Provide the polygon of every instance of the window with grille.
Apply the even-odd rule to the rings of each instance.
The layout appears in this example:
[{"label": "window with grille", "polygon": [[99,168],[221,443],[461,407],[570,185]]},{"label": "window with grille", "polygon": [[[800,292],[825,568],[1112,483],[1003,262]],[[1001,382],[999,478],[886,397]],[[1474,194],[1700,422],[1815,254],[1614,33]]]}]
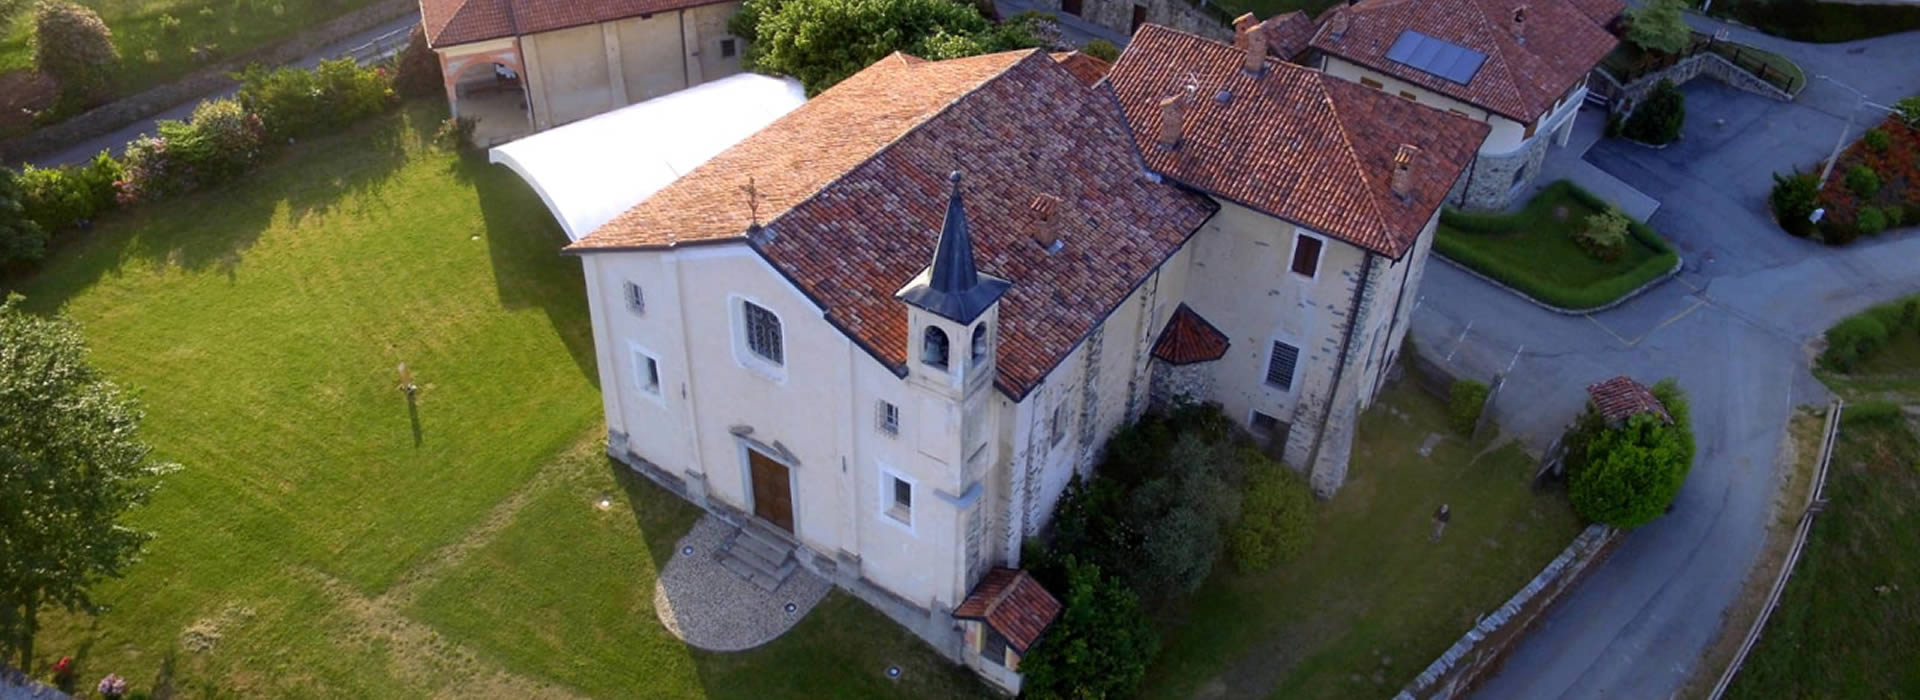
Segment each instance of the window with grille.
[{"label": "window with grille", "polygon": [[1261,435],[1269,435],[1273,433],[1278,426],[1279,422],[1277,418],[1264,412],[1254,411],[1251,420],[1251,428],[1254,433]]},{"label": "window with grille", "polygon": [[1266,378],[1266,384],[1280,389],[1291,391],[1298,357],[1298,348],[1276,340],[1272,345]]},{"label": "window with grille", "polygon": [[645,303],[643,290],[640,286],[633,282],[626,282],[624,287],[626,304],[629,310],[634,313],[639,314],[644,313]]},{"label": "window with grille", "polygon": [[748,347],[754,354],[767,361],[777,364],[783,364],[782,330],[780,320],[773,312],[750,302],[743,302],[743,310],[744,332]]},{"label": "window with grille", "polygon": [[1296,234],[1291,269],[1294,273],[1311,278],[1317,274],[1317,267],[1320,260],[1323,244],[1321,240],[1315,237],[1303,234]]},{"label": "window with grille", "polygon": [[722,58],[731,58],[737,55],[737,44],[736,39],[731,38],[721,39],[720,46]]},{"label": "window with grille", "polygon": [[889,436],[896,436],[899,431],[899,409],[896,405],[881,399],[876,406],[876,427],[882,433]]}]

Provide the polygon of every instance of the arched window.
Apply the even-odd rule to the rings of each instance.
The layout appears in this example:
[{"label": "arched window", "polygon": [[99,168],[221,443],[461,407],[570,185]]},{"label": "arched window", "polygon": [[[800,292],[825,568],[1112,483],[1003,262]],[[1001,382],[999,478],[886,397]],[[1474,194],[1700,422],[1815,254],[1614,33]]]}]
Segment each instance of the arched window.
[{"label": "arched window", "polygon": [[944,370],[949,367],[949,340],[944,331],[937,327],[929,326],[924,332],[923,357],[923,363]]},{"label": "arched window", "polygon": [[971,339],[971,364],[976,367],[985,361],[987,353],[987,331],[985,323],[974,328]]}]

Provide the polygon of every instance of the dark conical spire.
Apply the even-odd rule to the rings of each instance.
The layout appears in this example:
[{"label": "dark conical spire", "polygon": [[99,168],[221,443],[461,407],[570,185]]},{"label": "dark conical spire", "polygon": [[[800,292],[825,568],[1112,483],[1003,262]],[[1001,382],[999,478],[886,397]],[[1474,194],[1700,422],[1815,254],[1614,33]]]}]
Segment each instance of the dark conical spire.
[{"label": "dark conical spire", "polygon": [[971,231],[965,211],[960,185],[962,177],[958,170],[949,174],[951,189],[943,225],[931,265],[900,290],[895,296],[909,303],[958,323],[969,323],[999,298],[1011,284],[1007,281],[979,273],[974,260]]}]

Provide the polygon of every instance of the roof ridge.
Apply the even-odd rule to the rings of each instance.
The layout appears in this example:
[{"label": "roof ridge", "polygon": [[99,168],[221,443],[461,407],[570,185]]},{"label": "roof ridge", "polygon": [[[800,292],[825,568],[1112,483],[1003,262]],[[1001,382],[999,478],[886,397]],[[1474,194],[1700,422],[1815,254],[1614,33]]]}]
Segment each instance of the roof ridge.
[{"label": "roof ridge", "polygon": [[[1342,153],[1351,160],[1353,169],[1361,180],[1364,191],[1370,194],[1375,191],[1367,169],[1359,156],[1345,122],[1341,117],[1339,103],[1334,97],[1326,80],[1340,80],[1319,72],[1315,77],[1315,83],[1322,93],[1332,115],[1335,128],[1340,137],[1343,148]],[[1378,199],[1373,196],[1361,197],[1364,206],[1372,217],[1372,225],[1377,226],[1382,234],[1391,240],[1393,236],[1388,226],[1386,217],[1380,209]]]}]

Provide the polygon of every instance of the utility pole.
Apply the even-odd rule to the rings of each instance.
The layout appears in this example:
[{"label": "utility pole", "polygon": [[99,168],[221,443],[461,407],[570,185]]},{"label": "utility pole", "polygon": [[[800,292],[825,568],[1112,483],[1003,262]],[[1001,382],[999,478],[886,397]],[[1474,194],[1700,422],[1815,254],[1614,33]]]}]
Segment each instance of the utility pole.
[{"label": "utility pole", "polygon": [[1870,101],[1865,93],[1826,75],[1820,74],[1815,77],[1845,89],[1856,96],[1857,101],[1852,109],[1847,110],[1846,121],[1830,156],[1824,165],[1816,189],[1823,189],[1828,181],[1839,156],[1847,141],[1847,136],[1852,127],[1853,115],[1862,107],[1873,107],[1889,113],[1898,113],[1894,108]]}]

